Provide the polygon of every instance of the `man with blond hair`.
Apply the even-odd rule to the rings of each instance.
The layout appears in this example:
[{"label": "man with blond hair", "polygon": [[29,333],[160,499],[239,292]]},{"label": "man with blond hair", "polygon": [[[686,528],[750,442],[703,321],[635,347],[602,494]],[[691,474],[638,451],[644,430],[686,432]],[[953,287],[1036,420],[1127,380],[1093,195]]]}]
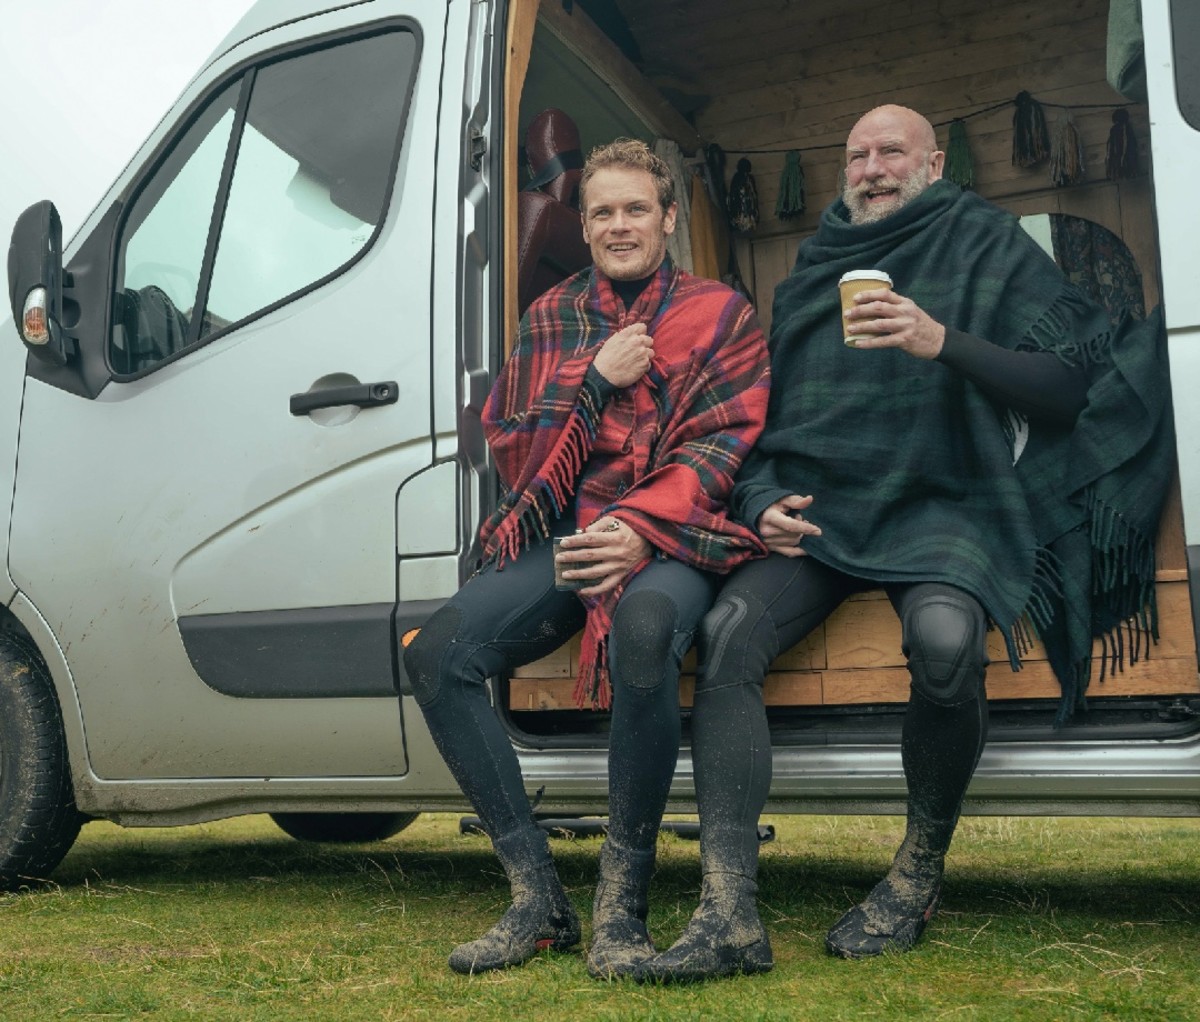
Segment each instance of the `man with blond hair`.
[{"label": "man with blond hair", "polygon": [[[674,268],[665,251],[677,211],[667,166],[639,141],[620,140],[591,153],[581,177],[582,228],[595,264],[536,298],[522,319],[516,349],[496,381],[482,417],[505,494],[481,531],[484,565],[428,623],[403,656],[414,694],[439,750],[480,817],[512,886],[512,904],[496,927],[453,950],[449,963],[456,972],[473,973],[520,964],[543,948],[566,950],[580,941],[580,923],[553,866],[545,835],[534,821],[515,750],[489,703],[486,680],[546,655],[583,627],[577,697],[581,704],[612,708],[609,755],[609,830],[601,853],[587,970],[595,977],[633,975],[654,952],[646,928],[648,884],[680,740],[679,665],[725,571],[766,550],[754,532],[725,515],[734,475],[764,425],[770,367],[764,339],[750,305],[725,285]],[[551,538],[564,536],[557,562],[577,592],[556,588]]]}]

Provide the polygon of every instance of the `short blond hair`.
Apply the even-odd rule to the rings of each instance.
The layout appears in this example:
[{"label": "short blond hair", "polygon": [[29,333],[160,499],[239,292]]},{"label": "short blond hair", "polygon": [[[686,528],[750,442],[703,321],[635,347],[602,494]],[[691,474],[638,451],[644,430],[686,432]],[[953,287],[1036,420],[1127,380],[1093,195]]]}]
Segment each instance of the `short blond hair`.
[{"label": "short blond hair", "polygon": [[593,148],[586,160],[579,184],[580,209],[586,213],[586,187],[592,176],[600,169],[615,167],[642,170],[650,174],[654,181],[661,207],[665,213],[675,201],[675,185],[667,164],[641,140],[626,138],[619,138],[609,143]]}]

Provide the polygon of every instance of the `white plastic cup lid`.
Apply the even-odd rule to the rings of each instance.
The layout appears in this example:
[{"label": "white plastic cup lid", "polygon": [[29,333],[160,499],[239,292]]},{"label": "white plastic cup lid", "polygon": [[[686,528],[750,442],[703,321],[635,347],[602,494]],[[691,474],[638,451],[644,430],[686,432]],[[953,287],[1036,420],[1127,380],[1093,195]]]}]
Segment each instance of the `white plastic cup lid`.
[{"label": "white plastic cup lid", "polygon": [[892,286],[893,282],[889,274],[883,271],[877,270],[855,270],[844,273],[839,281],[839,285],[847,282],[861,280],[869,280],[885,282],[888,286]]}]

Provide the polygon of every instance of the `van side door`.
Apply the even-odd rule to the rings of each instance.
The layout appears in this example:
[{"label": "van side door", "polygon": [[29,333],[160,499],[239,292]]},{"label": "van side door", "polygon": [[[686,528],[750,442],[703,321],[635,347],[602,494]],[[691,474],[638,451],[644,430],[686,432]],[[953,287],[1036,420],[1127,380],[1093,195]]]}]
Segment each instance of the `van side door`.
[{"label": "van side door", "polygon": [[53,631],[72,675],[91,770],[97,779],[398,776],[407,770],[392,658],[391,617],[396,597],[396,497],[399,485],[431,464],[431,265],[434,162],[447,0],[379,0],[291,21],[254,36],[213,61],[152,139],[149,159],[133,165],[68,255],[79,313],[77,363],[64,369],[28,363],[9,569],[22,594]]}]

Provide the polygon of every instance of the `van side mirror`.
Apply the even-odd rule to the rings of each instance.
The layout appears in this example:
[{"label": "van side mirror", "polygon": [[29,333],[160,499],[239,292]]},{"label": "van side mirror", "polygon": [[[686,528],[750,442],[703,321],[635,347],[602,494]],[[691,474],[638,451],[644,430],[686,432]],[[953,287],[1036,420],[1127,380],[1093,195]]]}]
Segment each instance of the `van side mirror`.
[{"label": "van side mirror", "polygon": [[41,361],[60,366],[66,365],[69,357],[68,340],[62,328],[63,296],[63,281],[61,223],[56,207],[47,199],[29,207],[18,219],[14,228],[8,256],[9,295],[13,318],[19,333],[30,352]]}]

